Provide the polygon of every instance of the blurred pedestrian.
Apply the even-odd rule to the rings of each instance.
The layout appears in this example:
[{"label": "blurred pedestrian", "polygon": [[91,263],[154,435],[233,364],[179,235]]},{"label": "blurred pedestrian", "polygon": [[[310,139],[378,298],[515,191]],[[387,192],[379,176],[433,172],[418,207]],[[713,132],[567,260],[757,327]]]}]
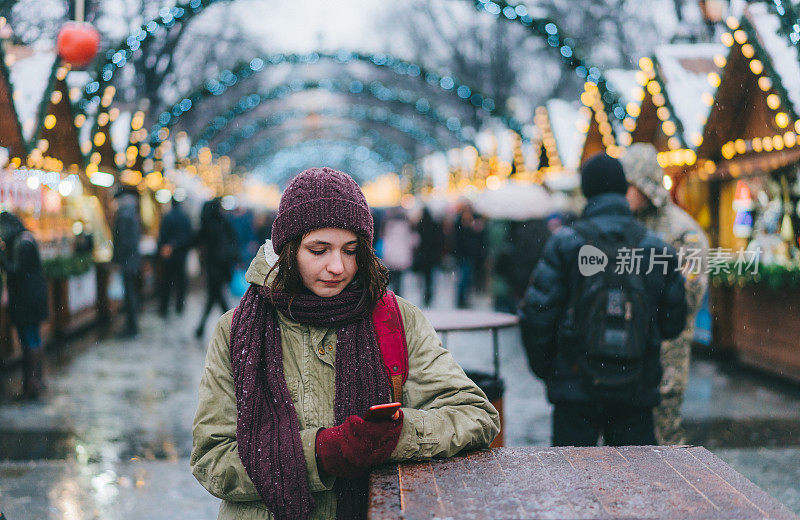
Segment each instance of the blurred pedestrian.
[{"label": "blurred pedestrian", "polygon": [[424,207],[420,219],[415,228],[419,241],[414,253],[413,268],[416,272],[420,273],[423,279],[423,302],[426,307],[431,306],[434,290],[434,270],[440,266],[444,242],[444,235],[442,227],[433,217],[428,207]]},{"label": "blurred pedestrian", "polygon": [[163,318],[168,316],[171,296],[174,292],[176,302],[174,307],[178,315],[183,314],[187,284],[186,258],[194,237],[194,232],[189,218],[183,210],[180,202],[173,197],[171,209],[162,220],[159,232],[158,245],[158,250],[162,265],[163,278],[160,289],[160,311]]},{"label": "blurred pedestrian", "polygon": [[[667,244],[636,221],[625,197],[628,186],[621,164],[616,159],[601,153],[589,159],[581,170],[581,186],[587,201],[582,217],[570,226],[564,226],[548,240],[519,310],[523,343],[533,372],[546,382],[548,399],[554,406],[552,421],[552,441],[554,446],[595,446],[601,433],[607,445],[652,445],[656,443],[652,410],[658,403],[661,377],[660,350],[662,339],[674,338],[685,328],[686,306],[683,278],[677,268],[677,254]],[[631,257],[637,251],[639,261]]]},{"label": "blurred pedestrian", "polygon": [[676,445],[686,443],[684,431],[681,427],[681,407],[688,382],[691,350],[696,318],[708,286],[708,277],[705,266],[709,245],[708,239],[700,226],[689,214],[672,202],[670,195],[663,183],[664,173],[657,160],[657,150],[650,143],[635,143],[628,148],[622,160],[629,186],[626,196],[633,211],[639,221],[678,251],[684,259],[696,258],[700,262],[687,261],[682,264],[688,308],[686,329],[676,338],[662,342],[661,359],[664,372],[660,387],[661,401],[655,412],[656,433],[659,444]]},{"label": "blurred pedestrian", "polygon": [[[372,251],[373,221],[362,191],[349,175],[327,168],[313,168],[297,175],[283,193],[271,239],[259,250],[246,275],[251,286],[235,311],[227,313],[219,320],[208,350],[193,427],[192,473],[207,490],[223,500],[217,519],[366,519],[368,474],[374,466],[387,462],[449,457],[466,449],[486,448],[500,429],[497,411],[442,346],[432,326],[417,307],[386,292],[387,271]],[[378,305],[395,310],[389,312],[394,348],[406,343],[406,382],[399,373],[389,380],[383,355],[386,336],[378,337],[373,315]],[[404,405],[395,418],[377,421],[362,418],[371,405],[384,404],[394,398]]]},{"label": "blurred pedestrian", "polygon": [[403,208],[397,207],[387,210],[382,226],[381,238],[383,243],[381,260],[389,271],[389,281],[391,289],[396,294],[401,295],[403,275],[412,265],[414,249],[418,241],[418,237],[414,231]]},{"label": "blurred pedestrian", "polygon": [[116,212],[113,229],[113,262],[118,265],[122,275],[126,318],[126,324],[120,336],[124,338],[135,337],[139,333],[138,320],[138,314],[140,302],[139,293],[141,258],[140,252],[141,228],[139,209],[139,196],[135,188],[119,188],[115,194]]},{"label": "blurred pedestrian", "polygon": [[464,308],[468,306],[470,296],[474,287],[476,270],[480,268],[482,261],[485,257],[485,243],[484,234],[485,222],[481,219],[477,218],[470,203],[464,200],[460,207],[454,223],[454,236],[453,253],[457,262],[458,274],[456,302],[458,308]]},{"label": "blurred pedestrian", "polygon": [[202,338],[206,321],[214,306],[218,305],[223,313],[230,309],[225,294],[225,289],[232,277],[234,267],[240,261],[239,248],[235,230],[224,214],[220,198],[215,198],[204,203],[201,212],[200,228],[196,236],[195,242],[200,249],[202,270],[205,276],[206,286],[206,303],[195,333],[195,337]]},{"label": "blurred pedestrian", "polygon": [[0,264],[5,272],[7,281],[9,318],[16,329],[22,347],[23,363],[23,383],[21,399],[37,399],[45,388],[44,379],[44,350],[40,330],[41,322],[47,319],[49,313],[48,304],[47,284],[41,263],[38,245],[32,233],[26,229],[20,219],[14,214],[5,211],[0,214]]}]

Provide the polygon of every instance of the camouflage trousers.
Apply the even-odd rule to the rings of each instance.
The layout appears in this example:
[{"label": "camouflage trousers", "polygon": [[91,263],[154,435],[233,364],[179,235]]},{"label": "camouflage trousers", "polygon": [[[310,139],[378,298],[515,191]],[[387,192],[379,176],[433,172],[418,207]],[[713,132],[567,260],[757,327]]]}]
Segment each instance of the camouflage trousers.
[{"label": "camouflage trousers", "polygon": [[662,343],[661,356],[663,375],[660,387],[661,403],[654,409],[654,420],[656,432],[656,437],[660,445],[668,445],[685,444],[686,440],[682,425],[681,409],[689,375],[690,353],[694,327],[690,327],[677,338]]}]

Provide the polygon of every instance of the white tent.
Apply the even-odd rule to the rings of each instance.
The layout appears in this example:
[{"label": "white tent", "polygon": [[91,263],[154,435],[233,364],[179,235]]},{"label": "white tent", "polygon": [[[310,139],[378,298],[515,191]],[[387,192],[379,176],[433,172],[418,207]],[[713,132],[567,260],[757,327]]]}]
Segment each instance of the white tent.
[{"label": "white tent", "polygon": [[551,214],[554,209],[550,194],[542,186],[534,184],[521,184],[514,181],[509,181],[496,190],[486,190],[479,194],[474,202],[474,207],[477,212],[489,218],[515,220],[524,220],[544,218]]}]

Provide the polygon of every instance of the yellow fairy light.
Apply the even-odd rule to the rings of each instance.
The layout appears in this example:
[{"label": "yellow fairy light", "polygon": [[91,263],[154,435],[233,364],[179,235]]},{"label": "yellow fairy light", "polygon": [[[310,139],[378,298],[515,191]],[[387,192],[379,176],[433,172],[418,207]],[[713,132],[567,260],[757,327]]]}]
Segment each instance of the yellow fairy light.
[{"label": "yellow fairy light", "polygon": [[800,134],[800,120],[798,120],[794,122],[794,124],[795,132],[799,134]]},{"label": "yellow fairy light", "polygon": [[640,70],[635,73],[635,77],[636,81],[639,85],[644,86],[647,84],[648,80],[648,76],[644,71]]},{"label": "yellow fairy light", "polygon": [[672,178],[668,175],[664,175],[663,180],[663,185],[665,189],[669,191],[672,188],[673,184]]},{"label": "yellow fairy light", "polygon": [[775,135],[772,139],[772,143],[775,150],[779,151],[783,149],[784,147],[784,140],[782,136],[780,135]]},{"label": "yellow fairy light", "polygon": [[132,130],[136,131],[142,128],[144,121],[144,113],[140,111],[135,113],[132,119],[131,126]]},{"label": "yellow fairy light", "polygon": [[716,54],[713,59],[714,62],[717,67],[721,69],[724,68],[727,62],[726,57],[720,54]]},{"label": "yellow fairy light", "polygon": [[662,122],[662,131],[663,131],[665,135],[670,136],[674,135],[676,130],[676,126],[674,122],[669,120]]},{"label": "yellow fairy light", "polygon": [[671,150],[676,150],[680,148],[680,141],[675,137],[670,137],[668,140],[668,148]]},{"label": "yellow fairy light", "polygon": [[705,92],[701,95],[701,99],[704,104],[708,106],[712,106],[714,103],[714,96],[707,92]]},{"label": "yellow fairy light", "polygon": [[720,75],[715,72],[710,72],[707,76],[708,81],[711,86],[715,88],[719,87],[721,80]]},{"label": "yellow fairy light", "polygon": [[701,146],[703,142],[703,138],[701,134],[697,133],[696,133],[692,135],[692,141],[693,145],[697,147]]},{"label": "yellow fairy light", "polygon": [[657,161],[659,165],[663,168],[665,168],[669,166],[669,161],[668,154],[664,152],[659,152],[657,155]]},{"label": "yellow fairy light", "polygon": [[630,133],[626,132],[620,136],[620,143],[624,146],[630,146],[632,142],[632,137]]},{"label": "yellow fairy light", "polygon": [[763,71],[763,64],[760,60],[754,59],[752,61],[751,59],[749,66],[752,72],[757,75],[762,73]]},{"label": "yellow fairy light", "polygon": [[704,171],[709,174],[712,174],[716,172],[716,164],[711,160],[706,160],[703,166]]},{"label": "yellow fairy light", "polygon": [[49,114],[45,117],[44,122],[44,127],[47,129],[51,129],[55,126],[57,121],[56,116],[52,114]]},{"label": "yellow fairy light", "polygon": [[580,97],[581,103],[585,106],[590,107],[594,104],[594,100],[595,96],[592,93],[588,92],[583,92]]},{"label": "yellow fairy light", "polygon": [[747,42],[747,35],[744,30],[738,29],[733,34],[735,41],[741,45]]},{"label": "yellow fairy light", "polygon": [[652,96],[653,103],[657,106],[662,106],[665,104],[666,100],[663,94],[659,93]]},{"label": "yellow fairy light", "polygon": [[613,136],[609,134],[605,134],[602,138],[602,142],[605,147],[608,148],[614,145],[615,144]]},{"label": "yellow fairy light", "polygon": [[87,176],[91,177],[92,175],[98,171],[98,165],[95,163],[91,163],[86,166],[86,172]]},{"label": "yellow fairy light", "polygon": [[145,157],[149,155],[151,150],[150,144],[144,143],[139,147],[139,154],[141,157]]},{"label": "yellow fairy light", "polygon": [[691,165],[695,164],[695,163],[697,159],[696,153],[692,150],[686,150],[684,153],[684,162],[688,165],[692,166]]},{"label": "yellow fairy light", "polygon": [[655,81],[650,81],[647,85],[647,89],[650,94],[653,95],[659,94],[661,92],[661,88],[659,83]]},{"label": "yellow fairy light", "polygon": [[85,122],[87,117],[83,114],[79,114],[74,118],[74,123],[77,128],[81,128]]},{"label": "yellow fairy light", "polygon": [[755,53],[754,50],[753,46],[749,43],[742,45],[741,50],[741,51],[744,57],[748,58],[748,59],[753,57]]},{"label": "yellow fairy light", "polygon": [[60,81],[65,79],[68,72],[68,68],[65,66],[59,68],[56,73],[56,79]]},{"label": "yellow fairy light", "polygon": [[775,115],[775,120],[777,125],[781,128],[786,128],[789,124],[789,119],[788,115],[784,112],[780,112]]},{"label": "yellow fairy light", "polygon": [[110,85],[105,88],[103,96],[106,97],[113,97],[116,92],[116,88],[112,85]]},{"label": "yellow fairy light", "polygon": [[162,184],[163,177],[161,173],[156,171],[150,173],[146,176],[145,181],[148,187],[154,190],[158,188]]},{"label": "yellow fairy light", "polygon": [[727,47],[731,47],[732,46],[734,42],[734,38],[733,37],[730,33],[726,32],[721,35],[721,40],[723,44]]},{"label": "yellow fairy light", "polygon": [[735,140],[734,143],[735,150],[738,154],[742,154],[746,153],[747,149],[746,144],[744,140],[740,138]]},{"label": "yellow fairy light", "polygon": [[669,111],[666,107],[662,106],[657,109],[657,117],[662,121],[669,119],[670,115]]},{"label": "yellow fairy light", "polygon": [[723,146],[721,151],[724,158],[729,160],[732,159],[735,154],[735,150],[733,142],[726,142]]},{"label": "yellow fairy light", "polygon": [[730,30],[735,30],[739,28],[739,24],[738,19],[732,16],[729,16],[726,20],[726,24]]},{"label": "yellow fairy light", "polygon": [[98,132],[94,135],[93,140],[93,142],[96,147],[100,147],[104,144],[106,140],[106,136],[102,132]]},{"label": "yellow fairy light", "polygon": [[751,145],[754,152],[759,153],[763,151],[763,148],[761,139],[757,138],[756,138],[751,141]]},{"label": "yellow fairy light", "polygon": [[99,164],[101,157],[100,153],[95,151],[91,154],[90,158],[90,162],[95,164]]},{"label": "yellow fairy light", "polygon": [[767,136],[762,139],[762,147],[765,152],[769,152],[773,150],[773,143],[771,137]]},{"label": "yellow fairy light", "polygon": [[628,132],[632,132],[635,128],[636,127],[636,123],[633,119],[629,118],[626,118],[623,122],[623,126]]},{"label": "yellow fairy light", "polygon": [[92,142],[87,140],[87,141],[82,142],[80,146],[82,153],[87,154],[91,152],[92,146]]},{"label": "yellow fairy light", "polygon": [[102,112],[98,115],[98,119],[97,121],[99,126],[104,126],[108,124],[109,120],[109,114],[106,112]]},{"label": "yellow fairy light", "polygon": [[40,139],[37,145],[37,149],[44,153],[48,150],[49,146],[49,141],[46,139]]},{"label": "yellow fairy light", "polygon": [[640,108],[638,104],[633,102],[629,102],[626,106],[626,112],[632,116],[634,117],[638,117],[640,113]]},{"label": "yellow fairy light", "polygon": [[640,58],[639,63],[640,68],[645,71],[649,71],[653,69],[653,64],[652,60],[648,57],[644,57]]},{"label": "yellow fairy light", "polygon": [[635,88],[633,92],[633,98],[639,102],[643,101],[646,95],[644,89],[639,88]]},{"label": "yellow fairy light", "polygon": [[684,165],[682,150],[678,149],[679,150],[673,150],[669,152],[670,162],[673,165]]},{"label": "yellow fairy light", "polygon": [[776,94],[772,94],[768,95],[766,99],[767,104],[771,109],[775,110],[779,108],[781,103],[780,101],[780,97]]},{"label": "yellow fairy light", "polygon": [[794,147],[797,142],[797,137],[795,133],[791,131],[789,131],[784,134],[783,138],[786,148],[790,148]]},{"label": "yellow fairy light", "polygon": [[58,90],[54,90],[51,94],[51,98],[50,99],[52,104],[58,104],[62,100],[63,96],[62,92]]},{"label": "yellow fairy light", "polygon": [[767,91],[772,87],[772,83],[771,79],[766,76],[761,76],[758,80],[758,85],[761,90],[766,92]]}]

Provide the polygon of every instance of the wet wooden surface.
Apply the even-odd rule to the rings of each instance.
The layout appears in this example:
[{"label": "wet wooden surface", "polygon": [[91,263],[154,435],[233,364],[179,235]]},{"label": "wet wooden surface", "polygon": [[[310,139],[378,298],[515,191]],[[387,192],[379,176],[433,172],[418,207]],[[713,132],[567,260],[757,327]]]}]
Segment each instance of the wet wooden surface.
[{"label": "wet wooden surface", "polygon": [[628,447],[556,448],[521,447],[486,450],[443,460],[382,466],[371,474],[368,517],[372,520],[400,518],[407,519],[646,519],[799,519],[795,514],[702,447]]}]

